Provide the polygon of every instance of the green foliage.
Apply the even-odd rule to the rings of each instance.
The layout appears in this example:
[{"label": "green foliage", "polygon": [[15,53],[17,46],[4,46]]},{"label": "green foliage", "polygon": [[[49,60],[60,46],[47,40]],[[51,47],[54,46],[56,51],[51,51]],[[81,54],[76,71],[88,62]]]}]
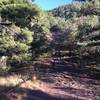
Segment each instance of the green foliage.
[{"label": "green foliage", "polygon": [[[15,48],[16,44],[13,37],[9,36],[4,36],[0,37],[0,54],[5,55],[9,55],[11,52],[12,54],[13,49]],[[10,53],[8,53],[8,52],[9,52]]]},{"label": "green foliage", "polygon": [[31,46],[33,57],[33,59],[36,55],[37,56],[43,53],[44,51],[45,53],[45,49],[46,49],[48,44],[47,41],[46,37],[44,33],[35,33],[33,37],[33,41],[31,45],[32,47]]},{"label": "green foliage", "polygon": [[11,4],[24,4],[22,3],[26,4],[30,4],[29,1],[30,0],[0,0],[0,5],[4,5]]},{"label": "green foliage", "polygon": [[16,38],[16,40],[19,40],[19,42],[26,43],[26,44],[30,44],[32,42],[33,38],[32,35],[33,37],[33,32],[28,30],[29,29],[18,29],[17,32],[19,33]]},{"label": "green foliage", "polygon": [[[0,56],[8,56],[7,65],[13,67],[13,69],[30,66],[32,64],[32,60],[39,56],[40,55],[46,52],[48,52],[48,48],[53,49],[51,45],[53,41],[53,34],[58,32],[59,33],[60,33],[59,37],[56,42],[60,45],[56,45],[54,42],[54,47],[59,46],[59,48],[62,46],[66,49],[72,50],[77,52],[77,53],[80,57],[84,55],[88,55],[90,58],[91,56],[99,58],[100,56],[96,56],[99,54],[100,38],[100,33],[99,35],[100,29],[100,13],[99,8],[100,10],[100,4],[86,3],[83,4],[79,3],[71,4],[67,6],[63,6],[48,12],[48,13],[43,12],[43,11],[34,4],[29,3],[27,0],[1,0],[0,3],[0,12],[1,18],[3,22],[9,21],[13,24],[9,25],[0,25]],[[76,48],[73,47],[78,47]],[[92,48],[91,50],[89,49]]]},{"label": "green foliage", "polygon": [[75,17],[78,17],[90,15],[100,15],[100,3],[93,3],[95,4],[91,3],[83,3],[85,4],[79,3],[72,3],[74,4],[59,7],[54,9],[50,11],[47,12],[53,14],[53,16],[57,17],[61,17],[67,19]]},{"label": "green foliage", "polygon": [[[30,60],[35,57],[36,54],[32,58],[33,52],[37,53],[37,51],[42,51],[44,50],[47,39],[46,38],[46,32],[50,31],[49,30],[49,22],[47,18],[47,14],[46,14],[39,8],[35,5],[28,2],[30,1],[24,0],[6,0],[4,1],[0,1],[0,14],[3,22],[5,23],[7,20],[11,22],[13,24],[9,26],[3,25],[4,26],[0,26],[0,46],[0,56],[6,56],[10,59],[7,60],[7,65],[12,67],[16,69],[16,68],[28,66],[32,63],[31,62]],[[35,45],[32,45],[33,44]],[[33,48],[35,49],[32,49]]]},{"label": "green foliage", "polygon": [[11,69],[12,68],[8,66],[4,69],[0,68],[0,75],[5,75],[9,73]]},{"label": "green foliage", "polygon": [[9,57],[8,62],[7,60],[8,65],[12,66],[12,70],[17,70],[17,68],[26,67],[31,65],[32,63],[31,59],[31,55],[26,53],[25,54],[17,55],[15,55],[11,57]]},{"label": "green foliage", "polygon": [[[5,30],[5,32],[1,34],[0,39],[0,56],[6,56],[8,57],[7,61],[7,65],[12,67],[16,69],[17,66],[17,68],[27,66],[28,63],[28,66],[30,62],[29,59],[31,59],[31,52],[30,48],[31,48],[30,46],[33,39],[32,34],[33,36],[33,32],[30,31],[26,29],[19,28],[15,26],[11,26],[11,27],[6,28],[8,27],[1,29],[0,31],[3,32],[1,31]],[[7,31],[6,29],[7,28]]]},{"label": "green foliage", "polygon": [[1,17],[5,20],[8,20],[14,23],[18,26],[23,27],[29,27],[29,25],[33,17],[34,18],[36,16],[37,16],[43,11],[35,5],[30,4],[30,5],[26,3],[22,2],[24,3],[18,3],[20,2],[16,3],[17,2],[11,3],[10,2],[5,5],[1,5],[0,10]]},{"label": "green foliage", "polygon": [[[59,37],[64,39],[63,40],[62,45],[67,46],[69,46],[68,49],[71,48],[71,50],[75,51],[75,53],[79,55],[80,59],[81,57],[85,62],[86,57],[88,61],[86,62],[90,63],[92,61],[100,64],[100,61],[97,60],[100,59],[100,47],[99,49],[100,43],[100,17],[99,19],[100,11],[100,3],[92,3],[89,2],[85,3],[74,3],[70,5],[64,6],[62,6],[50,11],[48,11],[49,15],[53,15],[54,16],[54,20],[52,16],[53,23],[54,21],[53,25],[51,22],[52,27],[56,22],[56,26],[57,24],[61,30],[62,36]],[[57,17],[63,18],[65,19],[65,23],[64,21],[63,24],[59,23],[58,25],[57,20],[58,21]],[[59,39],[60,43],[62,40]],[[74,49],[72,48],[75,47]],[[56,20],[55,18],[56,16]],[[85,59],[83,59],[84,57]],[[63,26],[64,25],[64,28]]]}]

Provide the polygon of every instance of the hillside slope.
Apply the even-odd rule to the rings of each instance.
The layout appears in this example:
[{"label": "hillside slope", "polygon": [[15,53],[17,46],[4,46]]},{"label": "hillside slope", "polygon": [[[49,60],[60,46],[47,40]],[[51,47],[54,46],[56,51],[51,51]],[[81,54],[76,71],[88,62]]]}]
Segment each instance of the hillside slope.
[{"label": "hillside slope", "polygon": [[[47,12],[50,14],[51,14],[56,17],[64,18],[66,22],[66,29],[70,29],[71,31],[71,38],[75,39],[74,40],[74,43],[80,46],[79,51],[82,55],[86,54],[87,55],[91,55],[92,57],[94,56],[99,59],[100,57],[100,28],[100,5],[99,1],[98,3],[93,3],[90,2],[86,3],[74,3],[70,5],[67,5],[56,8],[50,11]],[[90,48],[92,49],[89,49]]]},{"label": "hillside slope", "polygon": [[[47,43],[46,33],[48,32],[48,28],[46,24],[44,24],[48,22],[48,21],[45,16],[46,16],[45,12],[40,9],[37,5],[26,2],[26,0],[21,0],[23,1],[17,0],[13,0],[15,1],[10,0],[0,1],[0,73],[1,75],[4,71],[4,75],[7,72],[12,71],[14,68],[15,70],[18,68],[29,66],[33,63],[32,61],[36,56],[37,49],[39,50],[38,54],[40,54],[41,50],[44,49],[44,48]],[[40,47],[43,46],[43,48]],[[33,46],[34,45],[36,46]]]},{"label": "hillside slope", "polygon": [[65,6],[60,7],[53,10],[48,13],[43,11],[35,5],[25,1],[28,0],[1,0],[0,3],[0,82],[1,80],[0,87],[0,99],[5,100],[64,100],[99,100],[100,96],[100,37],[100,4],[94,4],[89,2],[83,4],[79,3],[75,3]]}]

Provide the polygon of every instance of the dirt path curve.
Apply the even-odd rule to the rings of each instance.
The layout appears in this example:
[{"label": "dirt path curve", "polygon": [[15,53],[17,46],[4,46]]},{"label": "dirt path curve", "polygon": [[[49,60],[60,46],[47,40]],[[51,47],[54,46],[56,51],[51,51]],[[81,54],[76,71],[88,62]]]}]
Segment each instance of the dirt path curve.
[{"label": "dirt path curve", "polygon": [[[72,70],[73,69],[69,69],[68,65],[64,65],[64,67],[65,68],[61,68],[62,66],[58,66],[53,70],[48,70],[48,67],[46,67],[46,64],[43,63],[43,64],[37,66],[45,66],[45,71],[46,72],[41,71],[38,79],[34,81],[29,80],[22,84],[18,87],[8,93],[9,92],[1,94],[0,95],[0,100],[100,100],[100,81],[95,79],[94,79],[86,74],[82,72],[78,73],[77,70],[75,73],[74,69]],[[69,67],[71,68],[71,66]],[[64,70],[61,70],[62,69]]]},{"label": "dirt path curve", "polygon": [[[13,98],[10,100],[100,100],[100,93],[97,89],[100,87],[100,83],[97,81],[94,82],[94,80],[86,78],[83,79],[81,76],[81,78],[74,76],[70,76],[66,74],[68,73],[64,72],[62,73],[58,73],[50,75],[52,73],[50,73],[43,78],[41,78],[41,81],[39,80],[35,82],[31,81],[27,81],[27,82],[22,84],[19,88],[17,88],[9,93],[8,95],[10,95],[7,97]],[[1,100],[6,100],[4,99],[3,99]]]}]

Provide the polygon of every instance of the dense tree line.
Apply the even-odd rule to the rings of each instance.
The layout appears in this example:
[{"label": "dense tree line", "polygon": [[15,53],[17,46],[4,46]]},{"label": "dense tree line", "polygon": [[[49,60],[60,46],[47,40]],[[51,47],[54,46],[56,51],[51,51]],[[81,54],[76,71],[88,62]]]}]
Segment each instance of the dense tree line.
[{"label": "dense tree line", "polygon": [[[55,31],[60,32],[61,34],[56,42],[60,43],[59,47],[62,47],[67,50],[73,50],[74,53],[81,57],[81,58],[85,56],[90,58],[97,63],[100,63],[99,61],[100,57],[100,4],[98,3],[95,4],[90,2],[82,4],[80,3],[75,3],[57,8],[48,12],[44,12],[44,11],[37,7],[37,5],[31,3],[26,0],[1,0],[0,3],[0,22],[3,24],[0,24],[0,60],[2,57],[6,57],[6,63],[7,67],[6,68],[10,70],[15,69],[22,67],[31,66],[35,59],[36,58],[37,58],[44,53],[48,53],[50,49],[52,52],[52,48],[56,46],[56,43],[55,45],[53,44],[52,46],[52,40],[53,40],[52,36]],[[7,22],[11,22],[8,25]]]},{"label": "dense tree line", "polygon": [[57,16],[67,19],[75,17],[78,17],[92,15],[99,15],[100,17],[100,3],[96,3],[94,4],[90,2],[89,3],[87,2],[85,3],[75,3],[68,5],[59,7],[54,9],[50,11],[48,11],[49,13],[54,15],[56,18],[56,16],[59,17]]},{"label": "dense tree line", "polygon": [[[2,57],[6,57],[6,65],[7,69],[14,69],[27,66],[31,66],[29,65],[32,64],[32,59],[34,59],[36,55],[36,51],[41,51],[41,49],[45,48],[44,44],[45,45],[47,40],[45,34],[48,30],[48,28],[46,24],[44,24],[48,21],[45,19],[45,15],[46,16],[44,12],[34,4],[27,2],[27,0],[2,0],[4,1],[0,1],[0,37],[0,57],[2,60]],[[7,24],[8,21],[11,24]],[[43,48],[39,48],[42,46],[43,46]],[[45,21],[45,22],[43,21],[44,19]],[[0,63],[2,63],[1,61]]]},{"label": "dense tree line", "polygon": [[[65,37],[64,43],[65,45],[65,42],[67,47],[68,43],[71,48],[72,43],[75,48],[74,49],[76,53],[76,54],[80,56],[80,58],[82,58],[84,59],[83,61],[84,63],[86,58],[89,58],[87,59],[88,61],[90,60],[96,64],[96,63],[100,63],[99,58],[100,60],[100,37],[99,39],[100,31],[100,3],[98,2],[99,3],[95,3],[88,1],[90,2],[82,3],[74,3],[70,5],[62,6],[54,9],[50,11],[48,11],[48,13],[54,15],[52,16],[57,17],[64,18],[65,20],[66,25],[65,26],[65,30],[69,30],[70,28],[70,31],[64,32],[68,34],[64,36],[68,37],[66,39]],[[84,1],[82,0],[76,0],[79,1]],[[84,58],[85,56],[85,59]]]}]

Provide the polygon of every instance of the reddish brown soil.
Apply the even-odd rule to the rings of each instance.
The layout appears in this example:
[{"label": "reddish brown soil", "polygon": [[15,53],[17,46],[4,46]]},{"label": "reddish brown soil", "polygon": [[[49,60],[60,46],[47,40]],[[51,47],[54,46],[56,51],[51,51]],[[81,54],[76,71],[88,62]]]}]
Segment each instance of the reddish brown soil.
[{"label": "reddish brown soil", "polygon": [[56,60],[56,64],[52,63],[54,64],[50,63],[53,62],[49,60],[49,63],[48,61],[46,62],[36,64],[36,67],[40,69],[39,71],[40,71],[37,77],[38,77],[38,81],[27,81],[27,82],[22,84],[18,87],[14,88],[12,91],[5,93],[7,92],[0,94],[0,100],[100,100],[100,79],[95,77],[90,73],[89,74],[89,69],[84,68],[86,69],[79,70],[78,67],[72,66],[74,65],[69,63],[63,64],[62,65],[60,61],[57,62]]}]

